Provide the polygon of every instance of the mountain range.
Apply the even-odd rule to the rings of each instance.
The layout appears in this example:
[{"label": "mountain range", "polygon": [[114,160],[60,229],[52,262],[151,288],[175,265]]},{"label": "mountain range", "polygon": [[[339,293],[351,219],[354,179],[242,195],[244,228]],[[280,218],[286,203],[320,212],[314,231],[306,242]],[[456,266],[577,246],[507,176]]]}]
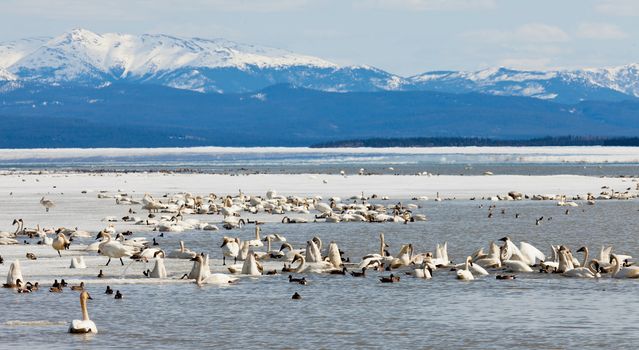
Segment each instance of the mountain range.
[{"label": "mountain range", "polygon": [[432,71],[405,78],[370,66],[341,66],[324,59],[277,49],[237,43],[223,39],[184,38],[161,34],[130,35],[113,33],[97,34],[84,29],[75,29],[54,38],[40,37],[0,43],[0,119],[5,123],[0,132],[0,147],[135,146],[202,145],[303,145],[339,139],[374,137],[464,136],[508,138],[571,135],[635,136],[639,131],[639,63],[615,67],[553,71],[524,71],[499,67],[472,72],[454,71]]}]

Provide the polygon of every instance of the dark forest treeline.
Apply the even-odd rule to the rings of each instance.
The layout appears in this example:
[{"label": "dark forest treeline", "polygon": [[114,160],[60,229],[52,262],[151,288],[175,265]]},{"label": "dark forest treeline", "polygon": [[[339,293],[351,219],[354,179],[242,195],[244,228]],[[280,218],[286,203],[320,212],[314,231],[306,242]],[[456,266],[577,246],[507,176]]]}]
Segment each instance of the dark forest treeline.
[{"label": "dark forest treeline", "polygon": [[520,140],[483,138],[473,137],[425,137],[403,138],[375,138],[356,140],[350,140],[334,141],[315,144],[310,148],[360,147],[371,147],[375,148],[388,147],[454,147],[477,146],[491,146],[495,147],[502,146],[639,146],[639,137],[608,137],[586,136],[562,136],[560,137],[546,137]]}]

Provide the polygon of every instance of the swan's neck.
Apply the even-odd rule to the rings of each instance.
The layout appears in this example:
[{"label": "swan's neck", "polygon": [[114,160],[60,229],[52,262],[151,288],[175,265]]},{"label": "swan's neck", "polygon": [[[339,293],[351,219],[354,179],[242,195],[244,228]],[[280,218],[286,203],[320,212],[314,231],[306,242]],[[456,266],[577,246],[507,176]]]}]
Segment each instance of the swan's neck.
[{"label": "swan's neck", "polygon": [[270,236],[267,240],[267,252],[271,252],[271,241]]},{"label": "swan's neck", "polygon": [[185,246],[183,241],[180,241],[180,250],[183,254],[185,251]]},{"label": "swan's neck", "polygon": [[86,302],[86,298],[83,296],[81,296],[80,301],[82,312],[83,321],[87,321],[90,320],[89,317]]},{"label": "swan's neck", "polygon": [[465,265],[465,270],[467,270],[468,272],[469,268],[469,261],[471,260],[467,259]]},{"label": "swan's neck", "polygon": [[380,256],[384,257],[384,251],[385,245],[384,236],[382,235],[380,235]]},{"label": "swan's neck", "polygon": [[260,241],[258,240],[260,240],[260,229],[258,225],[257,224],[255,230],[256,240]]},{"label": "swan's neck", "polygon": [[301,271],[304,266],[306,262],[304,257],[303,256],[299,258],[300,262],[300,264],[293,270],[296,272],[297,272]]},{"label": "swan's neck", "polygon": [[589,254],[589,252],[587,248],[585,248],[584,255],[584,260],[582,266],[586,267],[588,262]]},{"label": "swan's neck", "polygon": [[614,269],[613,276],[615,276],[621,269],[620,263],[617,257],[615,256],[613,256],[614,265]]}]

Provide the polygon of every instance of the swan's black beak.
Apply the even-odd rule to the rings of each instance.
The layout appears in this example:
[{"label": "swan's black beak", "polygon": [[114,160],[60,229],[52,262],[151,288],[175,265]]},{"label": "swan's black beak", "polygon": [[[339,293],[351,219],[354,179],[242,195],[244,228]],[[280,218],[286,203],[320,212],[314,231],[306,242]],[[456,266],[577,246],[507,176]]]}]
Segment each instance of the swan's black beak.
[{"label": "swan's black beak", "polygon": [[584,252],[585,251],[585,247],[582,247],[580,248],[575,252]]},{"label": "swan's black beak", "polygon": [[497,241],[501,241],[504,242],[510,239],[506,236],[506,237],[501,238]]},{"label": "swan's black beak", "polygon": [[192,258],[191,257],[190,261],[197,261],[198,259],[197,260],[198,257],[197,256]]}]

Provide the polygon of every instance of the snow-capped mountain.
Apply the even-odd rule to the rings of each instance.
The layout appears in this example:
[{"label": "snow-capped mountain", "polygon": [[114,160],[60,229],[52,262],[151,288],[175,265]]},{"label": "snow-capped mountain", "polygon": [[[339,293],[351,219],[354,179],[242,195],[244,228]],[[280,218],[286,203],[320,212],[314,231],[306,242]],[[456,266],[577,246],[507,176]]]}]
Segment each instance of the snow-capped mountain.
[{"label": "snow-capped mountain", "polygon": [[569,103],[579,102],[585,100],[624,100],[635,97],[639,97],[639,65],[634,64],[610,68],[555,71],[522,71],[505,68],[491,68],[474,72],[444,71],[429,72],[408,78],[409,83],[414,89],[450,92],[477,92],[498,95],[531,97]]},{"label": "snow-capped mountain", "polygon": [[21,80],[43,83],[78,83],[98,86],[106,82],[118,81],[148,83],[154,83],[171,87],[206,92],[241,92],[254,90],[278,83],[287,83],[335,91],[391,89],[396,87],[398,78],[385,72],[364,67],[343,67],[319,58],[292,53],[284,50],[241,44],[222,39],[182,38],[160,34],[156,35],[146,34],[140,36],[114,33],[98,34],[82,29],[75,29],[67,33],[48,40],[40,38],[0,44],[0,66]]},{"label": "snow-capped mountain", "polygon": [[341,66],[319,58],[278,49],[237,43],[223,39],[183,38],[161,34],[130,35],[113,33],[97,34],[84,29],[75,29],[54,38],[31,38],[0,44],[0,93],[32,84],[101,87],[114,83],[151,84],[206,93],[240,93],[257,91],[276,84],[289,84],[295,87],[337,92],[424,90],[457,93],[473,92],[496,95],[530,97],[564,103],[575,103],[586,100],[616,101],[639,98],[639,64],[631,64],[619,67],[556,71],[523,71],[504,68],[492,68],[474,72],[452,71],[435,71],[405,78],[368,66]]}]

